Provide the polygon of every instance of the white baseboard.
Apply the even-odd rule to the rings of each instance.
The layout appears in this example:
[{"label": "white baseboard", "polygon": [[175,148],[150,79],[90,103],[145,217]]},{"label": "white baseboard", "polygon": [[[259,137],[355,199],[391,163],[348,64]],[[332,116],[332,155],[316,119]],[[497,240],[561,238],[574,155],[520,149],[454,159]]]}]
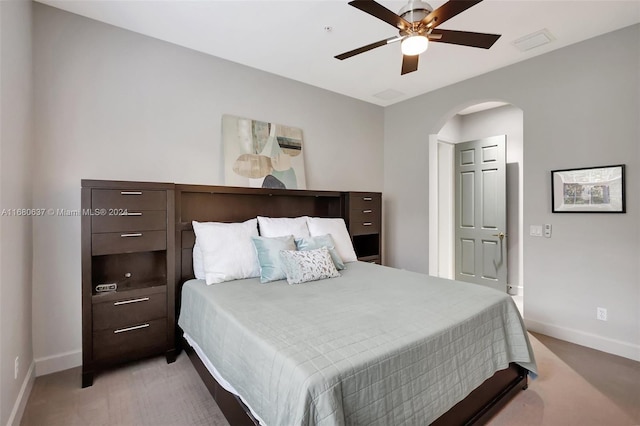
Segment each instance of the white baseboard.
[{"label": "white baseboard", "polygon": [[507,285],[508,294],[512,296],[523,296],[524,292],[523,286],[519,286],[510,284]]},{"label": "white baseboard", "polygon": [[7,422],[7,426],[19,425],[22,419],[27,402],[32,390],[35,379],[35,362],[32,362],[30,365],[11,413]]},{"label": "white baseboard", "polygon": [[35,367],[36,377],[76,367],[82,365],[82,352],[78,350],[41,358],[35,358]]},{"label": "white baseboard", "polygon": [[533,320],[525,319],[525,324],[528,330],[580,345],[637,361],[640,361],[640,345],[635,345],[631,343],[608,338],[578,330],[561,327],[554,325]]}]

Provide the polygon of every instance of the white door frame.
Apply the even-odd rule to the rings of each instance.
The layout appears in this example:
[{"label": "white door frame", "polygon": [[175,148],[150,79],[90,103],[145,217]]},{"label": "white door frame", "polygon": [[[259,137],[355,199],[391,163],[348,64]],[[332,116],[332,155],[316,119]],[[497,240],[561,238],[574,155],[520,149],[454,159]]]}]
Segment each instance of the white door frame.
[{"label": "white door frame", "polygon": [[428,185],[429,201],[428,205],[429,215],[428,219],[429,229],[429,243],[428,247],[429,259],[429,275],[434,276],[439,276],[439,226],[438,179],[439,162],[438,159],[438,134],[430,134],[428,142],[429,168],[429,180]]},{"label": "white door frame", "polygon": [[[453,154],[454,144],[439,139],[437,134],[430,134],[428,150],[429,154],[429,265],[429,275],[450,279],[454,279],[454,225],[453,220],[454,198],[453,185],[454,181],[453,160]],[[443,245],[449,249],[441,250],[443,241],[448,243]],[[445,185],[444,191],[440,191],[440,185]],[[446,161],[441,161],[442,157],[451,159]],[[444,183],[442,177],[447,177]]]},{"label": "white door frame", "polygon": [[454,194],[453,187],[454,181],[453,158],[454,144],[440,139],[435,135],[429,135],[429,264],[429,274],[450,279],[454,279],[454,214]]}]

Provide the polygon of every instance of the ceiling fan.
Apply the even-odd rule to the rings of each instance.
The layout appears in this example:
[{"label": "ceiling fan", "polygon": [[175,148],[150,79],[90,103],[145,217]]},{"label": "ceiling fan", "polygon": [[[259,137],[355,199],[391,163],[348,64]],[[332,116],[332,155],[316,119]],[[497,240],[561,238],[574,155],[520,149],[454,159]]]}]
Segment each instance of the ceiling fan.
[{"label": "ceiling fan", "polygon": [[343,60],[381,46],[400,41],[403,55],[401,74],[403,75],[417,70],[419,54],[426,50],[430,41],[446,43],[488,49],[499,39],[501,35],[461,31],[437,29],[437,27],[453,17],[482,1],[483,0],[451,0],[435,10],[427,3],[419,0],[411,0],[396,14],[373,0],[355,0],[347,3],[399,29],[399,35],[376,42],[335,56],[335,58]]}]

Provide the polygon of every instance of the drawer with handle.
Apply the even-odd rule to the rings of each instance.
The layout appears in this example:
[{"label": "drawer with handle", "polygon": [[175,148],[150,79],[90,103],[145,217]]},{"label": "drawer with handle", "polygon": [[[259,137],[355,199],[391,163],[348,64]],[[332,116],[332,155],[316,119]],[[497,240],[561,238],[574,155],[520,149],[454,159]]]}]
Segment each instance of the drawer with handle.
[{"label": "drawer with handle", "polygon": [[165,230],[167,226],[167,218],[166,211],[162,210],[151,211],[147,211],[127,209],[126,213],[115,215],[108,215],[92,216],[92,233],[128,231],[138,231]]},{"label": "drawer with handle", "polygon": [[166,292],[162,292],[132,297],[127,297],[114,301],[93,304],[93,330],[115,329],[125,327],[129,325],[160,318],[166,317],[167,313],[167,309]]},{"label": "drawer with handle", "polygon": [[131,232],[100,233],[91,235],[92,243],[92,255],[101,255],[121,253],[128,253],[145,251],[166,250],[166,231],[141,231],[139,232],[133,231]]},{"label": "drawer with handle", "polygon": [[137,211],[142,210],[166,210],[166,192],[157,190],[129,190],[93,189],[91,193],[91,209],[124,209]]},{"label": "drawer with handle", "polygon": [[378,233],[380,232],[380,216],[374,216],[369,218],[363,218],[361,217],[357,218],[351,217],[349,224],[349,231],[351,235],[356,235]]},{"label": "drawer with handle", "polygon": [[349,199],[349,206],[350,210],[370,210],[379,211],[381,203],[381,195],[374,193],[360,193],[356,194],[350,194]]},{"label": "drawer with handle", "polygon": [[97,360],[121,359],[128,356],[142,356],[150,354],[157,351],[161,351],[166,347],[167,339],[167,322],[166,318],[131,324],[125,327],[96,331],[93,334],[93,357]]}]

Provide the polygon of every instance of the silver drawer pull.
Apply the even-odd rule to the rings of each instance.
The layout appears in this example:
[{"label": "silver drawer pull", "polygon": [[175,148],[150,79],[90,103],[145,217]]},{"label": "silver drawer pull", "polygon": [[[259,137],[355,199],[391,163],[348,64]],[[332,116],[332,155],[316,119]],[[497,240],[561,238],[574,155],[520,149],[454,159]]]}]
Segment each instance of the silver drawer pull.
[{"label": "silver drawer pull", "polygon": [[140,298],[136,299],[114,302],[114,306],[126,305],[127,304],[142,302],[150,300],[149,297],[143,297],[145,298]]},{"label": "silver drawer pull", "polygon": [[364,221],[363,226],[372,226],[372,222],[365,222]]},{"label": "silver drawer pull", "polygon": [[131,233],[127,234],[121,234],[121,237],[125,238],[128,237],[140,237],[144,234],[140,233]]},{"label": "silver drawer pull", "polygon": [[121,195],[142,195],[142,191],[120,191]]},{"label": "silver drawer pull", "polygon": [[149,327],[151,325],[147,323],[136,326],[134,326],[121,329],[114,330],[114,334],[136,330]]},{"label": "silver drawer pull", "polygon": [[363,201],[372,201],[372,197],[363,197]]},{"label": "silver drawer pull", "polygon": [[372,213],[372,210],[368,209],[370,210],[363,210],[362,213],[369,214],[367,213]]},{"label": "silver drawer pull", "polygon": [[144,214],[141,212],[124,212],[123,211],[122,216],[141,216]]}]

